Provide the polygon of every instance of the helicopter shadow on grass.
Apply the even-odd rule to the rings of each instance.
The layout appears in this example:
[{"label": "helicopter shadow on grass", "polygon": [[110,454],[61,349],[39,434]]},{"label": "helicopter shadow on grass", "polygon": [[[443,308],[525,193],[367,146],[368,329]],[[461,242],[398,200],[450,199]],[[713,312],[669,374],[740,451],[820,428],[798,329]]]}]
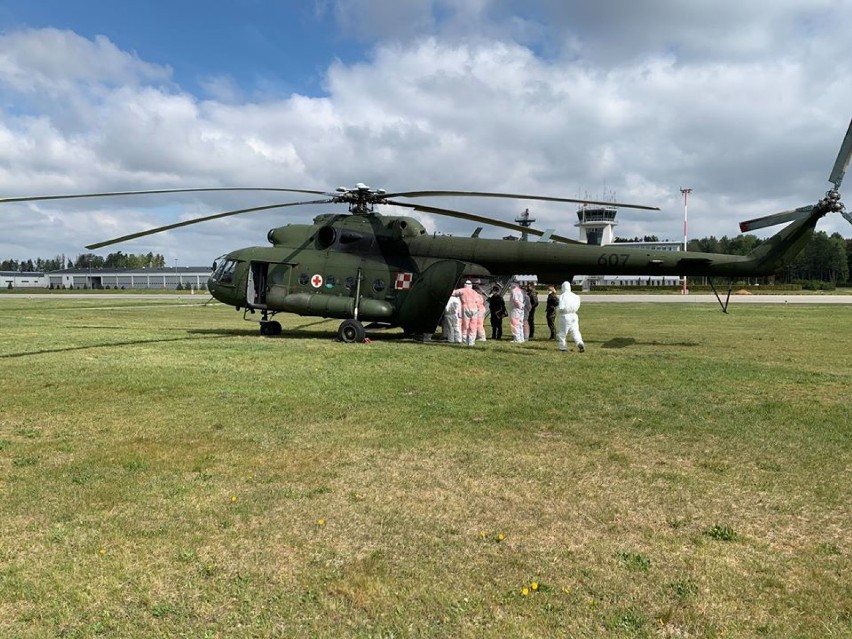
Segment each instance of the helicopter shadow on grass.
[{"label": "helicopter shadow on grass", "polygon": [[[204,339],[206,337],[198,337],[189,336],[185,337],[173,337],[157,339],[139,340],[131,340],[112,342],[108,342],[78,346],[40,349],[29,351],[23,351],[14,353],[0,354],[0,360],[5,359],[14,359],[40,355],[84,351],[117,347],[151,344],[191,341]],[[211,336],[206,339],[212,339],[218,336]],[[227,335],[222,335],[219,337],[227,337]]]},{"label": "helicopter shadow on grass", "polygon": [[634,346],[668,346],[695,347],[701,345],[697,342],[691,341],[667,342],[655,340],[643,342],[639,342],[635,338],[629,337],[615,337],[601,344],[601,349],[619,349]]},{"label": "helicopter shadow on grass", "polygon": [[[321,319],[317,321],[302,324],[294,327],[285,327],[280,335],[261,336],[265,340],[288,339],[329,340],[338,341],[338,320],[332,319]],[[251,327],[247,328],[217,328],[189,329],[188,333],[203,335],[238,336],[261,338],[258,328]],[[387,332],[383,329],[371,329],[367,328],[367,337],[372,341],[415,341],[410,336],[397,332]],[[319,327],[327,326],[327,330],[315,330]]]}]

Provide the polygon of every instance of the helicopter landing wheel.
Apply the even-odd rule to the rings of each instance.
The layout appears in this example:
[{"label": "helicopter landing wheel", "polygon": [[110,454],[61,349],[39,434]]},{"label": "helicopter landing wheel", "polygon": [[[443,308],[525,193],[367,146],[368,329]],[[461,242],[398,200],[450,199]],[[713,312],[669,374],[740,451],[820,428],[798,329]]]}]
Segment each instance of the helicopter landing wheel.
[{"label": "helicopter landing wheel", "polygon": [[262,321],[260,324],[260,334],[266,336],[280,335],[282,332],[282,328],[281,324],[277,321]]},{"label": "helicopter landing wheel", "polygon": [[347,319],[342,322],[338,330],[338,338],[345,343],[359,343],[363,342],[366,336],[366,332],[363,326],[358,320],[352,319]]}]

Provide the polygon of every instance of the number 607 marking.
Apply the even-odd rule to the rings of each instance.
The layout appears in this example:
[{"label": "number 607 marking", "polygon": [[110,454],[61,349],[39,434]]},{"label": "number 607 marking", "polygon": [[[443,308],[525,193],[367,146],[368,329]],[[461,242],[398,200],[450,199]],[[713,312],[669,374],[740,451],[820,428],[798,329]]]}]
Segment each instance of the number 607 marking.
[{"label": "number 607 marking", "polygon": [[629,258],[629,254],[602,254],[597,261],[598,265],[603,266],[622,266],[626,264]]}]

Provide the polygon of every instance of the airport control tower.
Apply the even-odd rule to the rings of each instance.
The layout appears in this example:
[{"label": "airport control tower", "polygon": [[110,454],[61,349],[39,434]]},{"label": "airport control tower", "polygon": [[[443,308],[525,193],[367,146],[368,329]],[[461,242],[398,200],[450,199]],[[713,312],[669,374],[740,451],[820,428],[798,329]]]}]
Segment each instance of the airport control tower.
[{"label": "airport control tower", "polygon": [[581,206],[577,212],[579,222],[574,225],[580,229],[580,241],[593,245],[606,245],[614,242],[613,227],[617,224],[615,220],[617,208],[605,206],[601,207]]},{"label": "airport control tower", "polygon": [[[580,241],[592,245],[604,245],[614,243],[613,227],[617,224],[615,220],[617,209],[613,207],[603,206],[582,206],[577,210],[578,222],[574,225],[580,229]],[[589,276],[574,276],[580,280],[582,290],[587,291],[594,285],[604,284],[605,278],[601,276]]]}]

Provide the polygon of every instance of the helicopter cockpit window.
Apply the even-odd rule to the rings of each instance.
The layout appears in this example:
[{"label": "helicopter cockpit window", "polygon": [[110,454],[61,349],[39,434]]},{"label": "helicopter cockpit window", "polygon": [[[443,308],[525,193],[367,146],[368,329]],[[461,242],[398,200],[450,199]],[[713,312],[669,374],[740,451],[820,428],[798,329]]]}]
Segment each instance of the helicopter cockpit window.
[{"label": "helicopter cockpit window", "polygon": [[224,284],[232,284],[234,280],[234,276],[236,268],[237,261],[235,260],[219,258],[217,261],[217,267],[211,277],[215,281]]},{"label": "helicopter cockpit window", "polygon": [[216,259],[213,264],[213,272],[211,276],[214,280],[217,280],[221,274],[225,264],[225,256],[223,255]]}]

